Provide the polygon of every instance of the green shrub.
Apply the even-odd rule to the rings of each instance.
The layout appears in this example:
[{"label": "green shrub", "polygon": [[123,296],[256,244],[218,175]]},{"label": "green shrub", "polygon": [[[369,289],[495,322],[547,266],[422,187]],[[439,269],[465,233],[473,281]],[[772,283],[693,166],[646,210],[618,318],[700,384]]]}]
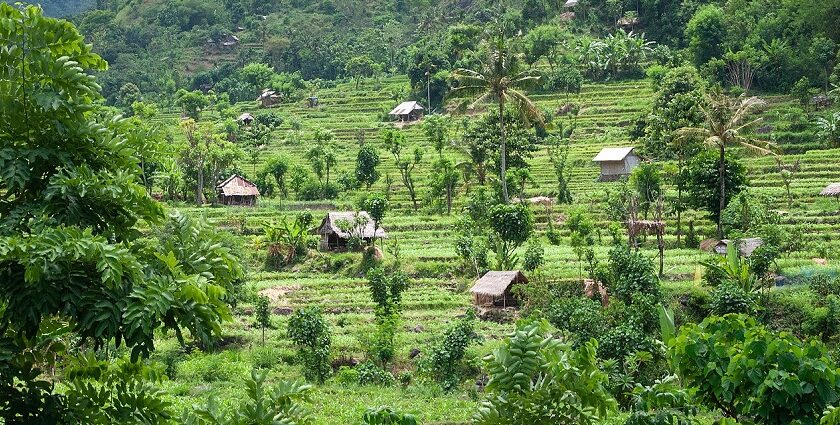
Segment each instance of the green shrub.
[{"label": "green shrub", "polygon": [[544,264],[545,258],[545,250],[536,239],[532,239],[528,244],[523,259],[523,268],[527,271],[533,271],[539,268]]},{"label": "green shrub", "polygon": [[335,379],[337,383],[344,386],[348,386],[355,385],[359,384],[360,375],[357,369],[346,366],[341,366],[335,375]]},{"label": "green shrub", "polygon": [[288,329],[288,337],[294,342],[298,349],[298,357],[304,369],[304,375],[308,380],[322,383],[329,375],[331,371],[330,358],[331,335],[327,322],[323,317],[320,309],[315,306],[296,310],[289,320]]},{"label": "green shrub", "polygon": [[281,356],[279,351],[275,348],[271,347],[262,346],[260,347],[255,347],[251,350],[250,355],[251,363],[254,368],[265,369],[271,369],[281,361]]},{"label": "green shrub", "polygon": [[753,315],[756,311],[756,302],[752,294],[745,291],[738,285],[728,281],[725,281],[714,289],[711,294],[710,301],[710,309],[713,314],[722,316],[729,313]]},{"label": "green shrub", "polygon": [[575,348],[590,340],[599,338],[606,330],[606,320],[600,303],[585,297],[577,297],[573,298],[558,298],[552,305],[547,313],[548,320],[557,328],[572,333],[570,340]]},{"label": "green shrub", "polygon": [[814,341],[803,342],[788,333],[776,333],[756,323],[754,319],[741,315],[729,315],[722,317],[711,316],[698,325],[689,324],[682,327],[677,337],[670,341],[674,365],[684,385],[695,388],[697,400],[711,408],[720,409],[726,417],[744,419],[758,423],[776,425],[795,423],[816,424],[828,406],[835,405],[840,397],[840,381],[834,363],[828,356],[826,348],[821,343]]},{"label": "green shrub", "polygon": [[231,351],[227,351],[219,353],[204,353],[199,351],[195,351],[187,357],[188,358],[176,366],[176,375],[178,380],[190,382],[221,382],[234,380],[243,377],[247,375],[247,370],[246,363],[242,362],[238,352]]},{"label": "green shrub", "polygon": [[829,295],[840,295],[840,279],[824,274],[815,274],[807,279],[807,285],[811,290],[821,297],[826,297]]},{"label": "green shrub", "polygon": [[417,425],[418,422],[414,416],[410,414],[404,414],[396,411],[389,407],[379,407],[377,408],[370,408],[363,414],[363,425]]},{"label": "green shrub", "polygon": [[486,387],[487,397],[474,417],[474,424],[539,424],[558,423],[558,418],[563,418],[562,423],[575,424],[595,423],[604,419],[616,404],[606,389],[608,378],[598,367],[595,345],[588,343],[575,350],[556,339],[548,332],[549,325],[546,321],[521,323],[493,353],[485,358],[486,366],[490,379]]},{"label": "green shrub", "polygon": [[358,372],[358,383],[364,385],[377,385],[390,386],[395,383],[395,378],[390,372],[370,361],[360,364],[356,369]]},{"label": "green shrub", "polygon": [[476,320],[474,312],[471,308],[467,313],[465,318],[447,328],[439,342],[429,350],[428,356],[422,359],[421,368],[424,372],[440,383],[445,391],[452,391],[459,385],[461,376],[458,369],[468,346],[479,338],[474,329]]}]

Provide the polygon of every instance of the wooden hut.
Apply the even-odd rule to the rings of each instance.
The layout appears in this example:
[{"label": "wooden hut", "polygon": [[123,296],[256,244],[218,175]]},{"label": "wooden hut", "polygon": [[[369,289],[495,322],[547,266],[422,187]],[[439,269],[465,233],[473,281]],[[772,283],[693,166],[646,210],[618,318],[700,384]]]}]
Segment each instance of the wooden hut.
[{"label": "wooden hut", "polygon": [[[740,240],[739,251],[739,255],[745,258],[749,258],[755,250],[763,244],[763,240],[760,238],[746,238]],[[714,250],[718,255],[727,255],[728,250],[730,245],[734,244],[736,240],[725,239],[720,241],[715,245]]]},{"label": "wooden hut", "polygon": [[365,242],[369,242],[375,238],[388,238],[385,230],[381,228],[374,230],[374,223],[366,211],[356,212],[350,212],[328,212],[322,221],[320,226],[313,232],[321,237],[319,245],[320,249],[326,251],[337,251],[346,250],[348,246],[348,241],[355,236]]},{"label": "wooden hut", "polygon": [[269,89],[265,89],[261,94],[256,100],[260,103],[262,107],[267,108],[272,107],[278,104],[281,100],[281,96],[273,90]]},{"label": "wooden hut", "polygon": [[216,186],[219,204],[231,206],[255,206],[259,195],[259,191],[255,184],[236,174],[235,174]]},{"label": "wooden hut", "polygon": [[592,160],[600,165],[601,171],[599,181],[614,181],[629,175],[635,167],[637,167],[641,161],[640,157],[635,154],[634,147],[623,147],[619,148],[605,148],[601,150],[597,156]]},{"label": "wooden hut", "polygon": [[821,191],[820,195],[822,196],[840,198],[840,183],[830,183],[826,188]]},{"label": "wooden hut", "polygon": [[250,113],[247,112],[240,115],[237,120],[240,124],[244,125],[248,125],[252,124],[255,119]]},{"label": "wooden hut", "polygon": [[308,107],[311,108],[315,108],[319,106],[319,99],[318,97],[313,95],[308,98]]},{"label": "wooden hut", "polygon": [[473,296],[473,301],[475,305],[483,307],[514,307],[518,305],[518,300],[512,293],[512,286],[518,284],[525,284],[529,281],[522,272],[518,271],[489,271],[477,281],[470,290]]},{"label": "wooden hut", "polygon": [[400,104],[392,110],[389,114],[394,120],[404,122],[409,122],[418,120],[422,118],[424,109],[417,101],[407,101]]}]

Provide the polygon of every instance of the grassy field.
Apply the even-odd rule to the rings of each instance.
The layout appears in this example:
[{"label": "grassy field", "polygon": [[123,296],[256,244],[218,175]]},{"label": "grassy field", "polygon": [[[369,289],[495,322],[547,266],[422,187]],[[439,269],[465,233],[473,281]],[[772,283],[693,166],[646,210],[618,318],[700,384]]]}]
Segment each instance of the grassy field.
[{"label": "grassy field", "polygon": [[[304,101],[276,108],[285,121],[275,133],[267,153],[284,152],[295,162],[305,165],[303,156],[314,128],[331,129],[337,136],[334,146],[339,156],[339,170],[353,170],[361,129],[367,142],[379,146],[382,176],[390,175],[395,181],[391,195],[392,209],[383,224],[399,248],[406,271],[414,277],[405,299],[394,375],[414,369],[408,353],[415,348],[422,351],[433,343],[445,327],[469,307],[469,278],[452,272],[457,266],[454,250],[453,216],[412,212],[407,190],[403,189],[392,157],[383,148],[378,133],[390,125],[380,119],[396,102],[388,93],[407,84],[405,77],[395,77],[367,83],[357,91],[348,83],[318,92],[322,107],[307,109]],[[247,287],[270,295],[277,313],[315,304],[326,310],[333,332],[333,358],[363,359],[365,335],[374,331],[372,305],[365,281],[355,268],[361,255],[312,253],[304,264],[279,272],[263,271],[264,255],[258,245],[258,235],[238,235],[249,270]],[[252,305],[237,305],[235,319],[224,327],[224,344],[213,353],[182,353],[173,335],[161,335],[155,358],[165,364],[171,379],[167,386],[177,404],[185,407],[216,394],[224,404],[239,401],[244,393],[242,382],[252,367],[270,368],[272,380],[301,378],[300,366],[294,365],[294,351],[285,335],[288,316],[276,313],[263,346],[259,330],[255,329]],[[633,119],[649,107],[653,94],[648,81],[640,80],[585,85],[579,95],[573,95],[571,101],[582,105],[569,156],[574,169],[571,190],[577,204],[588,205],[606,229],[602,200],[606,188],[618,183],[597,183],[598,168],[590,161],[602,147],[627,145],[626,131]],[[470,417],[478,403],[473,384],[467,381],[460,391],[447,394],[415,375],[410,383],[385,387],[344,386],[334,380],[316,389],[314,409],[318,424],[357,424],[366,407],[386,405],[417,414],[422,423],[461,423]],[[840,150],[813,150],[797,156],[802,166],[792,185],[793,204],[789,205],[773,158],[746,158],[752,190],[770,197],[777,208],[784,211],[784,225],[809,224],[807,237],[821,240],[830,256],[840,252],[840,238],[833,237],[840,228],[840,203],[817,196],[828,182],[840,181]],[[250,230],[258,230],[263,223],[303,209],[310,209],[319,221],[326,210],[351,209],[359,193],[348,193],[333,201],[311,202],[264,200],[254,209],[175,206],[234,232],[241,216]],[[708,255],[696,249],[667,249],[663,285],[666,293],[676,293],[697,285],[697,262]],[[545,275],[555,279],[577,279],[579,264],[569,245],[551,246],[545,240],[546,256]],[[527,196],[550,195],[557,183],[544,146],[530,162],[535,184],[527,189]],[[484,342],[469,349],[468,361],[476,365],[514,325],[481,322],[479,330]],[[416,178],[421,189],[426,186],[434,153],[418,125],[404,128],[409,143],[426,148],[426,160],[418,168]],[[780,267],[791,272],[811,268],[820,254],[813,249],[780,259]],[[765,96],[770,103],[767,122],[781,127],[792,102],[784,96]],[[700,212],[688,212],[683,222],[693,221],[701,238],[711,237],[715,227]],[[538,106],[555,109],[566,102],[565,95],[535,95]],[[290,142],[291,122],[301,123],[301,142]],[[603,231],[603,243],[595,249],[600,258],[606,258],[608,234]],[[543,207],[535,208],[541,230],[548,219]],[[157,118],[177,131],[175,116],[170,114]],[[256,112],[256,104],[238,104],[239,112]],[[641,248],[653,258],[657,253],[651,240]],[[675,229],[671,226],[665,239],[671,247],[676,240]],[[372,189],[385,192],[383,178]],[[564,213],[565,207],[557,206],[553,215]]]}]

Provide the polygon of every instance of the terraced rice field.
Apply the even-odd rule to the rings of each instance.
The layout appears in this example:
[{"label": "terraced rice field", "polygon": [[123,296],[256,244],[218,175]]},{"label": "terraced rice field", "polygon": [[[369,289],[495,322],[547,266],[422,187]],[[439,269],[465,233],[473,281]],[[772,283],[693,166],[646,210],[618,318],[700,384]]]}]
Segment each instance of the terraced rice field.
[{"label": "terraced rice field", "polygon": [[[286,122],[275,134],[267,152],[283,152],[295,162],[308,167],[303,156],[315,128],[329,129],[337,135],[334,147],[339,156],[339,170],[353,170],[359,135],[363,131],[365,140],[379,147],[382,176],[389,175],[395,180],[391,195],[392,208],[384,222],[392,243],[398,243],[404,268],[415,277],[405,297],[402,330],[398,335],[397,372],[410,369],[409,351],[428,347],[445,327],[469,306],[469,278],[452,274],[457,265],[454,252],[453,216],[411,211],[408,192],[403,188],[392,157],[383,148],[378,132],[391,125],[380,120],[396,102],[388,93],[409,83],[402,77],[384,78],[378,91],[371,82],[356,92],[350,83],[318,92],[322,107],[308,110],[303,101],[276,108]],[[273,377],[292,378],[302,376],[297,366],[290,365],[294,353],[285,336],[288,309],[317,304],[325,309],[332,324],[334,357],[362,359],[365,349],[365,336],[373,331],[372,303],[363,277],[353,271],[360,258],[357,254],[313,253],[305,265],[280,272],[263,272],[263,255],[255,235],[240,236],[244,256],[249,264],[248,288],[271,295],[276,314],[265,341],[270,350],[261,348],[259,333],[253,327],[252,306],[238,305],[236,319],[224,328],[226,347],[217,353],[199,356],[180,355],[173,337],[163,339],[156,356],[172,367],[170,389],[181,406],[205,400],[208,395],[235,396],[243,391],[238,377],[245,376],[254,364],[271,364]],[[589,205],[607,229],[602,199],[606,188],[619,183],[597,183],[598,169],[590,160],[602,147],[627,145],[626,129],[651,104],[653,94],[647,80],[587,85],[569,100],[582,105],[569,155],[574,172],[570,188],[577,203]],[[829,256],[836,257],[840,249],[840,203],[817,196],[828,182],[840,181],[840,150],[820,150],[798,155],[801,167],[792,185],[793,204],[790,208],[773,158],[750,158],[746,160],[752,189],[773,199],[776,207],[785,211],[784,225],[809,224],[807,238],[822,239]],[[477,403],[468,390],[449,394],[419,382],[415,375],[413,383],[374,390],[331,382],[317,389],[315,409],[318,424],[356,423],[367,406],[387,405],[418,414],[423,423],[461,422],[468,419]],[[179,206],[185,210],[231,230],[241,215],[246,217],[247,228],[258,232],[262,223],[304,209],[311,209],[319,221],[326,210],[352,209],[358,193],[347,193],[335,201],[311,202],[262,200],[256,209]],[[698,261],[707,255],[695,249],[667,249],[663,287],[671,294],[694,285]],[[554,279],[575,279],[578,275],[578,262],[569,245],[551,246],[546,242],[546,265],[542,273]],[[556,180],[544,146],[530,162],[535,183],[528,188],[528,197],[553,193]],[[469,358],[475,361],[488,352],[512,326],[482,322],[479,330],[485,342],[470,349]],[[426,148],[427,156],[415,175],[420,189],[426,186],[433,151],[417,125],[404,128],[409,143]],[[779,264],[788,271],[811,266],[818,253],[810,250],[782,259]],[[693,220],[700,238],[713,234],[713,226],[700,212],[688,212],[683,223]],[[565,95],[534,95],[539,106],[554,109],[566,103]],[[767,115],[790,106],[786,97],[768,96],[771,107]],[[287,141],[292,121],[301,123],[300,142]],[[542,207],[537,207],[538,224],[542,229],[549,218]],[[599,257],[606,257],[608,234],[603,231],[603,245],[596,248]],[[165,115],[159,118],[177,131],[175,116]],[[672,247],[677,238],[672,225],[665,240]],[[237,110],[255,112],[256,104],[238,104]],[[651,242],[642,247],[652,258],[657,254]],[[384,177],[372,189],[385,192]],[[556,207],[554,218],[565,212],[565,207]],[[462,200],[457,197],[455,211]]]}]

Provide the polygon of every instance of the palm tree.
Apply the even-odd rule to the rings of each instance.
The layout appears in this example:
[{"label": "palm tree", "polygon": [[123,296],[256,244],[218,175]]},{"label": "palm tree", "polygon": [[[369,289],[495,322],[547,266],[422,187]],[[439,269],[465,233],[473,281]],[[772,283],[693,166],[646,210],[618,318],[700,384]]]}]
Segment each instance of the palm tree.
[{"label": "palm tree", "polygon": [[456,69],[451,76],[460,84],[450,92],[450,97],[473,98],[474,100],[469,106],[470,110],[481,103],[497,102],[499,110],[500,136],[500,177],[503,190],[504,202],[509,201],[506,177],[506,154],[505,109],[507,103],[513,103],[526,119],[535,119],[541,122],[542,118],[538,108],[523,91],[537,82],[540,78],[536,71],[530,70],[520,71],[520,57],[504,37],[502,30],[489,44],[488,55],[479,70]]},{"label": "palm tree", "polygon": [[727,146],[740,146],[761,155],[775,154],[776,145],[770,141],[755,140],[744,134],[745,131],[759,123],[761,118],[753,118],[750,114],[767,103],[757,97],[745,97],[731,98],[718,91],[713,91],[707,95],[707,104],[702,109],[705,120],[705,127],[685,127],[677,130],[677,137],[701,140],[707,145],[719,150],[720,154],[719,167],[719,181],[720,189],[719,210],[717,228],[718,237],[723,239],[721,217],[726,205],[725,196],[725,155]]}]

